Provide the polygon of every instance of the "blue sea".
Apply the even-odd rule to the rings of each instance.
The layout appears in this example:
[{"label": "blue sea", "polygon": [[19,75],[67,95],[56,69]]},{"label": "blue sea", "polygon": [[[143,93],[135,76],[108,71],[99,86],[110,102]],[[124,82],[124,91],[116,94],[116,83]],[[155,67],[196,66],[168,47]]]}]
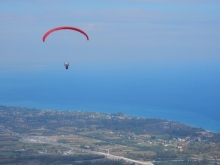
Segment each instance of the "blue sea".
[{"label": "blue sea", "polygon": [[160,118],[184,123],[193,126],[220,133],[220,67],[216,64],[209,65],[201,64],[198,65],[192,64],[166,66],[157,64],[156,66],[132,65],[122,66],[118,64],[105,65],[105,64],[94,65],[80,64],[71,65],[67,71],[62,64],[58,65],[30,66],[14,67],[0,66],[0,105],[25,107],[42,109],[84,111],[111,113],[115,113],[120,112],[131,116],[151,118]]}]

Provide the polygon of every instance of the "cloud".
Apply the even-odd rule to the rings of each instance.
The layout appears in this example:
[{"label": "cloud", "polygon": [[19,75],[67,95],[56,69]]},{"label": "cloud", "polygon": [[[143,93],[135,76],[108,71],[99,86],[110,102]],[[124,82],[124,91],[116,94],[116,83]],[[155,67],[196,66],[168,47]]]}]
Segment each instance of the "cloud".
[{"label": "cloud", "polygon": [[27,70],[38,69],[43,68],[47,65],[42,65],[28,64],[24,65],[22,64],[18,65],[20,64],[15,64],[5,63],[8,65],[1,64],[0,71],[15,70]]},{"label": "cloud", "polygon": [[94,23],[92,23],[87,25],[83,28],[84,30],[89,32],[90,31],[94,31],[99,32],[103,30],[103,27],[101,25]]}]

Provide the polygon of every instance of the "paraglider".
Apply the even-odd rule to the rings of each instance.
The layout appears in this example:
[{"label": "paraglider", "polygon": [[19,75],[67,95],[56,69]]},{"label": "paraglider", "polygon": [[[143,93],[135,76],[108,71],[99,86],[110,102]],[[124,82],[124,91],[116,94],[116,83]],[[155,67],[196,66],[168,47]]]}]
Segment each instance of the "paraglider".
[{"label": "paraglider", "polygon": [[83,34],[83,36],[84,34],[88,41],[89,39],[89,38],[87,34],[82,30],[81,29],[69,26],[60,26],[62,27],[57,27],[50,30],[44,34],[43,38],[43,42],[45,42],[45,40],[47,37],[49,35],[53,32],[59,30],[74,30],[79,32]]},{"label": "paraglider", "polygon": [[[48,31],[44,34],[42,39],[44,43],[46,39],[51,33],[52,33],[59,30],[73,30],[78,32],[82,34],[86,37],[87,40],[89,40],[89,38],[87,34],[82,30],[78,28],[69,26],[60,26],[62,27],[57,27],[52,29]],[[68,69],[69,65],[69,61],[68,63],[64,63],[65,68]]]},{"label": "paraglider", "polygon": [[67,63],[64,62],[64,66],[65,66],[67,70],[69,66],[69,62]]}]

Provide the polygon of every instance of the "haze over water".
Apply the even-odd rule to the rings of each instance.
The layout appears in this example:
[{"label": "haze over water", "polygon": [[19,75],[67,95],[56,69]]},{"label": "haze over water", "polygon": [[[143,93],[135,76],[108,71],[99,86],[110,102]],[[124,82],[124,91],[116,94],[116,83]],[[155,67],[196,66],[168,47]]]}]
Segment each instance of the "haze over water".
[{"label": "haze over water", "polygon": [[[213,131],[220,132],[220,46],[220,1],[216,0],[119,0],[92,0],[77,1],[71,0],[62,1],[46,0],[31,1],[27,0],[17,1],[0,1],[0,105],[60,110],[80,110],[113,113],[121,112],[125,114],[141,117],[147,117],[160,118],[182,122],[193,126],[200,127]],[[60,31],[52,34],[42,43],[42,37],[50,29],[59,26],[73,26],[84,30],[89,36],[89,42],[82,34],[71,31]],[[69,70],[64,69],[63,62],[70,62]]]},{"label": "haze over water", "polygon": [[43,109],[64,110],[78,110],[109,113],[115,113],[120,112],[133,116],[151,118],[159,118],[182,122],[193,126],[200,127],[216,132],[220,132],[220,111],[219,113],[220,105],[219,101],[220,95],[220,78],[217,74],[219,69],[219,65],[196,66],[192,65],[175,67],[159,66],[143,66],[135,67],[131,65],[128,67],[123,67],[115,64],[115,67],[102,67],[102,71],[98,69],[102,66],[86,66],[72,65],[67,71],[61,64],[56,66],[50,65],[28,70],[27,69],[14,71],[14,70],[7,70],[1,71],[0,82],[0,103],[3,105],[8,105]]}]

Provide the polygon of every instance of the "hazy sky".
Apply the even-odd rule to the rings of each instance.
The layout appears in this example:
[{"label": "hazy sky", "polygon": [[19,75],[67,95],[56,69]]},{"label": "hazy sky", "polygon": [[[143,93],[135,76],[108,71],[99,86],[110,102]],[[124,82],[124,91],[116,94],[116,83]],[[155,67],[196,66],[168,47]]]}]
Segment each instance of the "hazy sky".
[{"label": "hazy sky", "polygon": [[[129,107],[134,107],[134,115],[141,111],[145,117],[161,117],[193,124],[198,120],[196,126],[203,126],[208,129],[219,131],[220,85],[220,0],[215,0],[0,0],[0,104],[19,106],[25,106],[41,108],[93,110],[97,111],[110,109],[131,114],[130,110],[121,111],[120,106]],[[43,43],[42,38],[45,33],[52,28],[65,25],[77,27],[84,30],[89,36],[89,41],[80,33],[66,30],[53,33]],[[62,62],[70,62],[70,68],[66,71]],[[190,114],[184,116],[184,112],[190,112]],[[90,104],[97,106],[94,110]],[[197,115],[192,116],[191,111]],[[174,110],[168,113],[169,109]],[[109,104],[112,108],[107,108]]]},{"label": "hazy sky", "polygon": [[[69,61],[70,63],[95,66],[104,64],[105,67],[107,65],[124,66],[130,65],[137,66],[141,64],[146,65],[177,65],[188,63],[194,64],[219,61],[220,49],[220,2],[217,0],[117,0],[84,0],[80,1],[72,0],[21,0],[17,1],[11,0],[0,0],[0,43],[1,47],[0,58],[0,68],[2,69],[6,64],[16,68],[24,65],[30,67],[45,65],[48,61],[52,65]],[[84,30],[90,36],[90,41],[86,41],[85,37],[75,32],[65,31],[54,33],[48,37],[45,43],[42,42],[42,37],[45,32],[51,28],[64,25],[74,26]]]}]

